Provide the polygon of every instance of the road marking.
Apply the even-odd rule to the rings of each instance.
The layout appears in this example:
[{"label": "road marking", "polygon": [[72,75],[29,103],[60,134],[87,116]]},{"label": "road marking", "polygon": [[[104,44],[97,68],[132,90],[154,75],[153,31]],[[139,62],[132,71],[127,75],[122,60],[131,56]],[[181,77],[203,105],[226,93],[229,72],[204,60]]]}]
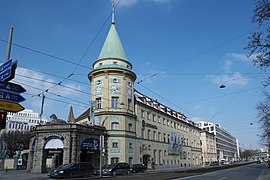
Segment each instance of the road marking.
[{"label": "road marking", "polygon": [[228,178],[226,177],[222,177],[224,178],[220,178],[219,180],[223,180]]}]

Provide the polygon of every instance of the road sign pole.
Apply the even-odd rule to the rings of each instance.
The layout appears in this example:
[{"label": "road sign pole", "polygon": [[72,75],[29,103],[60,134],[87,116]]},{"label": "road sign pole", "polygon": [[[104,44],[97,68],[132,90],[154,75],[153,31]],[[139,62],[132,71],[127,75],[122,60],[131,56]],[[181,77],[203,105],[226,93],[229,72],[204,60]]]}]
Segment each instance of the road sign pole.
[{"label": "road sign pole", "polygon": [[13,32],[14,28],[12,27],[11,26],[9,37],[8,45],[6,58],[7,62],[10,58],[11,48],[12,42]]}]

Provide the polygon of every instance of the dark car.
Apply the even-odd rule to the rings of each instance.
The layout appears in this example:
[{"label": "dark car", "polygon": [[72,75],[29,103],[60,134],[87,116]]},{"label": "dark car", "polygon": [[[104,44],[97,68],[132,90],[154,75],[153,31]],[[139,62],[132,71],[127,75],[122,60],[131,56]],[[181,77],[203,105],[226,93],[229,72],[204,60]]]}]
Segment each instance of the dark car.
[{"label": "dark car", "polygon": [[270,169],[270,160],[268,160],[268,166]]},{"label": "dark car", "polygon": [[55,169],[53,169],[49,172],[48,176],[50,176],[50,178],[66,178],[77,177],[92,176],[93,174],[93,165],[90,163],[85,162],[82,162],[78,163],[74,163],[64,164]]},{"label": "dark car", "polygon": [[131,172],[135,173],[140,172],[145,172],[147,168],[146,168],[144,164],[133,164],[131,167]]},{"label": "dark car", "polygon": [[211,161],[210,166],[219,166],[221,164],[217,161],[213,162],[212,163]]},{"label": "dark car", "polygon": [[106,165],[104,166],[102,171],[102,175],[106,176],[113,175],[111,176],[122,175],[126,175],[130,174],[130,167],[128,163],[112,163],[114,164]]}]

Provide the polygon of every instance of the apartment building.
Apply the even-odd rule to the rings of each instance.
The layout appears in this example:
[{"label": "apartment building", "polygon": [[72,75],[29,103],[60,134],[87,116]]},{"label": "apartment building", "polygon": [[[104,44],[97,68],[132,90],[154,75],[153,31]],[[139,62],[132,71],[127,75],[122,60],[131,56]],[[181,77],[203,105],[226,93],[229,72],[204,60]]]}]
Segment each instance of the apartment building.
[{"label": "apartment building", "polygon": [[45,124],[47,123],[47,119],[45,118],[40,118],[38,113],[34,112],[35,111],[28,109],[26,109],[22,111],[16,113],[8,112],[7,116],[6,131],[28,131],[35,127],[36,125],[41,124]]},{"label": "apartment building", "polygon": [[221,127],[219,124],[216,124],[208,122],[201,121],[199,122],[195,122],[196,125],[200,128],[204,130],[214,134],[216,138],[216,142],[217,156],[218,161],[233,161],[239,159],[239,151],[238,140],[229,133],[229,132],[222,128]]}]

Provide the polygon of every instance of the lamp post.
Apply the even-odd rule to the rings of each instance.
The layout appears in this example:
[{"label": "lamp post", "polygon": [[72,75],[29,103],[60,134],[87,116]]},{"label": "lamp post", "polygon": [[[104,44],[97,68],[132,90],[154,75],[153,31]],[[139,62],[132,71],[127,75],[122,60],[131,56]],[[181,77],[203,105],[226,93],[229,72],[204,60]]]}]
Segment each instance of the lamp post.
[{"label": "lamp post", "polygon": [[104,136],[102,135],[100,135],[100,168],[99,166],[100,173],[100,177],[102,177],[102,171],[103,159],[103,155],[104,145],[103,147],[104,143],[103,144],[104,140]]}]

